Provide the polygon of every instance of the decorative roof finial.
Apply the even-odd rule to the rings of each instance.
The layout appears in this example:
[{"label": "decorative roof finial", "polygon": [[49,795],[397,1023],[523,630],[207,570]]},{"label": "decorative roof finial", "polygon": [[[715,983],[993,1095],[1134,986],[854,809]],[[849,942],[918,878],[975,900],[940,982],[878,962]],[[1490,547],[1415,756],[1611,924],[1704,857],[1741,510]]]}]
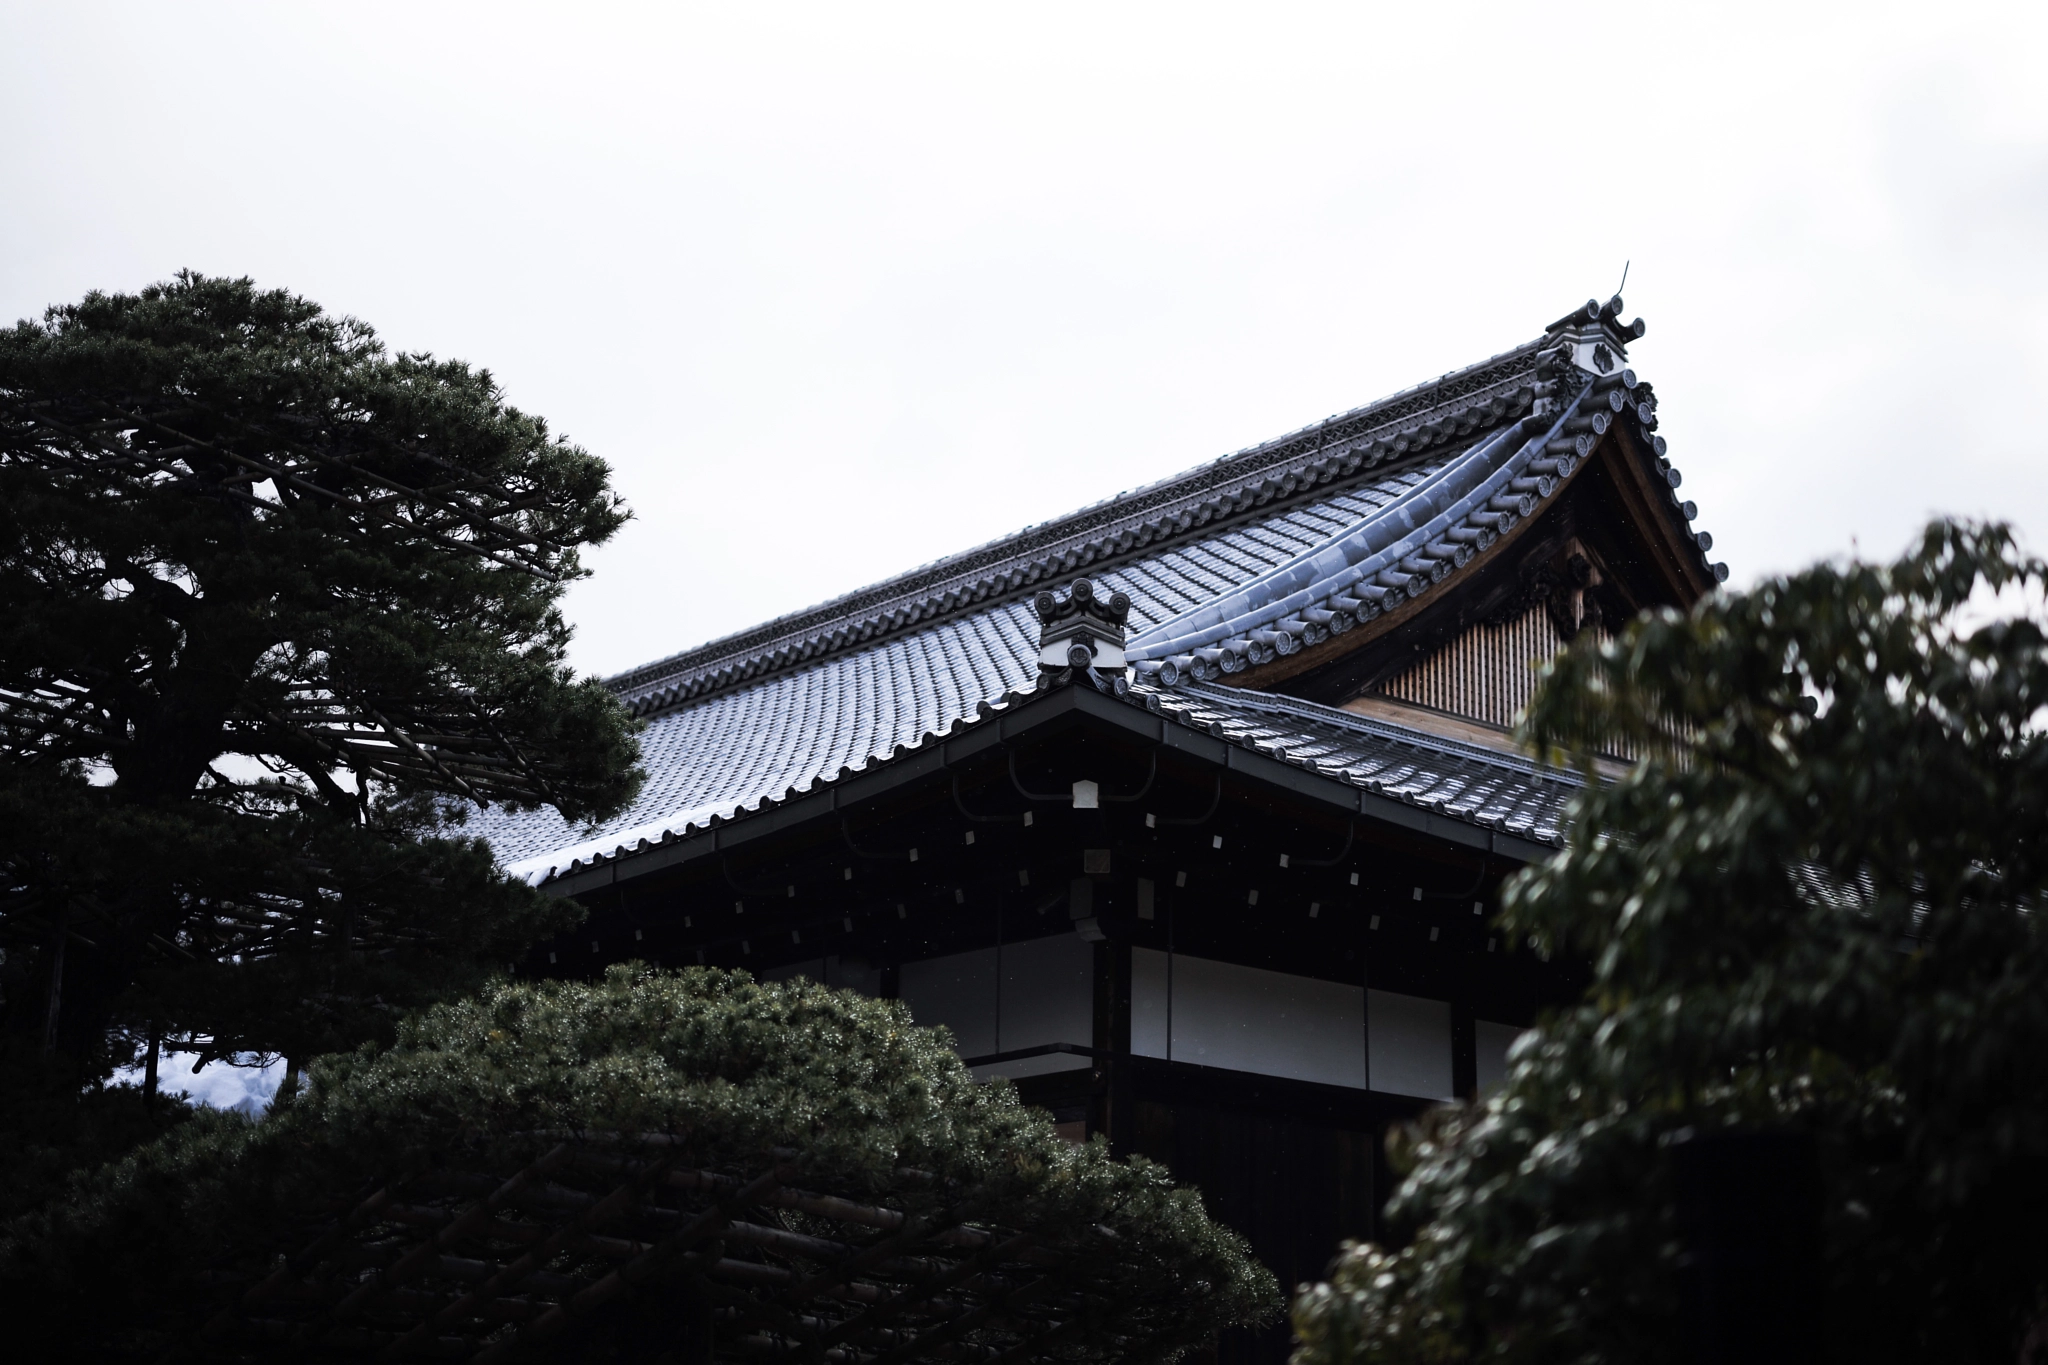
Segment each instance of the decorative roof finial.
[{"label": "decorative roof finial", "polygon": [[1577,369],[1595,376],[1608,375],[1626,358],[1626,344],[1645,335],[1646,325],[1640,317],[1624,325],[1619,316],[1625,304],[1618,292],[1604,304],[1594,299],[1554,322],[1546,330],[1546,340],[1564,343],[1561,351]]},{"label": "decorative roof finial", "polygon": [[1131,606],[1130,599],[1120,591],[1102,592],[1086,577],[1075,580],[1064,597],[1049,590],[1039,592],[1033,602],[1041,623],[1039,665],[1041,678],[1064,682],[1072,670],[1086,670],[1099,676],[1111,673],[1121,679],[1127,665],[1125,655],[1126,627]]}]

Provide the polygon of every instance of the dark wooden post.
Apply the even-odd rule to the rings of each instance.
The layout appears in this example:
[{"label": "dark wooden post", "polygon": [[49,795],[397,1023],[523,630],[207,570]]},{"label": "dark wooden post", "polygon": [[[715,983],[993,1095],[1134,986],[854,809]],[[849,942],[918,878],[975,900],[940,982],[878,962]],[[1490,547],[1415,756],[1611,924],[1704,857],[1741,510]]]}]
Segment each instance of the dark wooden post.
[{"label": "dark wooden post", "polygon": [[1478,1091],[1475,1016],[1469,996],[1460,990],[1451,1003],[1452,1045],[1452,1088],[1457,1098],[1469,1100],[1476,1097]]},{"label": "dark wooden post", "polygon": [[1129,943],[1107,940],[1094,944],[1095,1012],[1093,1046],[1112,1055],[1097,1062],[1106,1081],[1102,1127],[1109,1137],[1113,1153],[1120,1156],[1128,1152],[1135,1136],[1130,1067],[1132,979],[1132,956]]}]

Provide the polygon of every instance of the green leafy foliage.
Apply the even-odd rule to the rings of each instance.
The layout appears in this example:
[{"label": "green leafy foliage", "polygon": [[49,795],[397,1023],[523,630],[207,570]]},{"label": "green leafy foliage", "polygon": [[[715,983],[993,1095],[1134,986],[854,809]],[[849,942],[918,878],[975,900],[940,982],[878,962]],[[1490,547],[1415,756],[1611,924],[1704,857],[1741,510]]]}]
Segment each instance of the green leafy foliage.
[{"label": "green leafy foliage", "polygon": [[625,519],[603,463],[506,403],[489,373],[425,355],[389,354],[370,328],[287,293],[187,273],[134,295],[96,294],[0,333],[0,715],[0,948],[6,955],[4,1031],[14,1047],[54,1044],[80,1084],[125,1058],[121,1045],[151,1032],[208,1056],[250,1050],[303,1056],[389,1036],[398,1012],[481,980],[576,912],[498,874],[483,846],[452,827],[475,801],[552,805],[574,820],[619,810],[639,783],[631,722],[603,686],[570,674],[559,594],[581,572],[580,548],[606,540]]},{"label": "green leafy foliage", "polygon": [[[1156,1356],[1173,1355],[1225,1327],[1267,1319],[1278,1309],[1277,1287],[1233,1233],[1209,1221],[1195,1192],[1175,1189],[1163,1169],[1139,1159],[1113,1163],[1101,1142],[1077,1149],[1058,1138],[1044,1112],[1023,1107],[1008,1084],[977,1085],[938,1031],[914,1027],[905,1007],[801,982],[759,986],[743,973],[697,968],[672,973],[627,963],[593,983],[501,984],[406,1023],[394,1045],[318,1059],[307,1092],[260,1123],[209,1115],[97,1174],[65,1202],[14,1222],[0,1239],[0,1283],[35,1320],[91,1325],[69,1342],[74,1353],[151,1351],[183,1339],[211,1309],[209,1273],[233,1265],[255,1272],[308,1237],[307,1211],[346,1207],[369,1185],[433,1162],[498,1169],[535,1158],[567,1131],[675,1134],[698,1167],[754,1171],[774,1149],[794,1149],[806,1183],[848,1195],[882,1191],[911,1210],[1040,1231],[1046,1246],[1076,1246],[1125,1319],[1102,1328],[1154,1337]],[[905,1194],[893,1174],[905,1166],[931,1174],[926,1194]]]},{"label": "green leafy foliage", "polygon": [[1579,799],[1568,848],[1508,888],[1501,927],[1517,941],[1593,963],[1589,994],[1516,1046],[1509,1080],[1481,1104],[1440,1111],[1406,1138],[1407,1177],[1391,1202],[1396,1244],[1349,1247],[1331,1277],[1295,1302],[1301,1365],[1362,1361],[1681,1361],[1669,1146],[1688,1132],[1772,1126],[1811,1133],[1823,1158],[1829,1354],[1843,1360],[2012,1359],[2048,1288],[2048,1248],[2037,1231],[2048,1205],[2048,949],[2039,910],[2048,874],[2048,651],[2037,601],[2048,567],[2020,553],[2003,527],[1937,524],[1897,563],[1826,565],[1635,622],[1612,640],[1583,640],[1558,658],[1524,721],[1524,736],[1551,752],[1610,752],[1618,735],[1654,757]]},{"label": "green leafy foliage", "polygon": [[[7,1173],[0,1185],[0,1223],[65,1195],[76,1173],[116,1160],[204,1112],[179,1103],[148,1103],[136,1085],[81,1085],[75,1072],[28,1049],[0,1047],[0,1093],[5,1095],[6,1122],[0,1124],[0,1169]],[[177,1091],[176,1077],[171,1077],[165,1090]]]}]

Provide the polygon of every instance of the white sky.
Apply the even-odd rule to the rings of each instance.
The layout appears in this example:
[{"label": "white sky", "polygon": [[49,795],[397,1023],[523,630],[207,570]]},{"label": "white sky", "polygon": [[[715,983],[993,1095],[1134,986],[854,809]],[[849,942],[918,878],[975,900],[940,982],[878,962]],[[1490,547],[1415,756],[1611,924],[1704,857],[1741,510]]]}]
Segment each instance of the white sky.
[{"label": "white sky", "polygon": [[[268,1109],[283,1079],[285,1062],[278,1058],[265,1065],[255,1065],[262,1059],[256,1054],[242,1054],[246,1064],[240,1066],[216,1059],[195,1073],[192,1068],[198,1054],[164,1051],[159,1058],[159,1087],[162,1094],[184,1093],[192,1102],[221,1110],[236,1110],[256,1117]],[[141,1087],[145,1077],[145,1066],[138,1064],[115,1069],[113,1082]]]},{"label": "white sky", "polygon": [[1630,270],[1627,300],[1651,325],[1632,361],[1658,388],[1672,455],[1738,583],[1851,547],[1888,554],[1933,510],[2007,516],[2040,540],[2048,519],[2039,401],[2048,364],[2048,7],[2037,5],[972,5],[109,5],[0,3],[0,321],[97,289],[133,289],[185,266],[290,288],[374,323],[390,343],[487,365],[513,397],[609,460],[638,515],[570,598],[580,667],[614,672],[1273,436],[1514,345]]}]

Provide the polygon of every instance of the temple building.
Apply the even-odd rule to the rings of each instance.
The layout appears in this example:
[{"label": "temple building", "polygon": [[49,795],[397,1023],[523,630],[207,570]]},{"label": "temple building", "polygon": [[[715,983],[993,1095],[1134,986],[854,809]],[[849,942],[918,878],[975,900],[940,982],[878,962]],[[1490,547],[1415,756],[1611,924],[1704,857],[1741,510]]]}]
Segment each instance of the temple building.
[{"label": "temple building", "polygon": [[[1574,995],[1583,972],[1503,942],[1490,913],[1503,878],[1556,848],[1578,776],[1531,761],[1509,736],[1541,662],[1564,643],[1656,605],[1689,606],[1726,577],[1666,455],[1654,392],[1627,365],[1643,322],[1622,323],[1619,297],[1570,312],[1529,343],[1391,397],[852,594],[627,672],[611,683],[639,717],[648,781],[634,808],[594,833],[542,814],[485,813],[477,824],[512,870],[589,908],[588,922],[525,964],[535,974],[583,975],[625,958],[744,967],[767,979],[801,975],[906,1002],[920,1023],[945,1025],[978,1075],[1007,1077],[1069,1132],[1163,1161],[1245,1235],[1286,1287],[1319,1275],[1342,1237],[1368,1235],[1389,1183],[1378,1133],[1430,1103],[1482,1091],[1501,1075],[1509,1042],[1546,1005]],[[1223,1347],[1231,1360],[1284,1360],[1285,1329]]]}]

